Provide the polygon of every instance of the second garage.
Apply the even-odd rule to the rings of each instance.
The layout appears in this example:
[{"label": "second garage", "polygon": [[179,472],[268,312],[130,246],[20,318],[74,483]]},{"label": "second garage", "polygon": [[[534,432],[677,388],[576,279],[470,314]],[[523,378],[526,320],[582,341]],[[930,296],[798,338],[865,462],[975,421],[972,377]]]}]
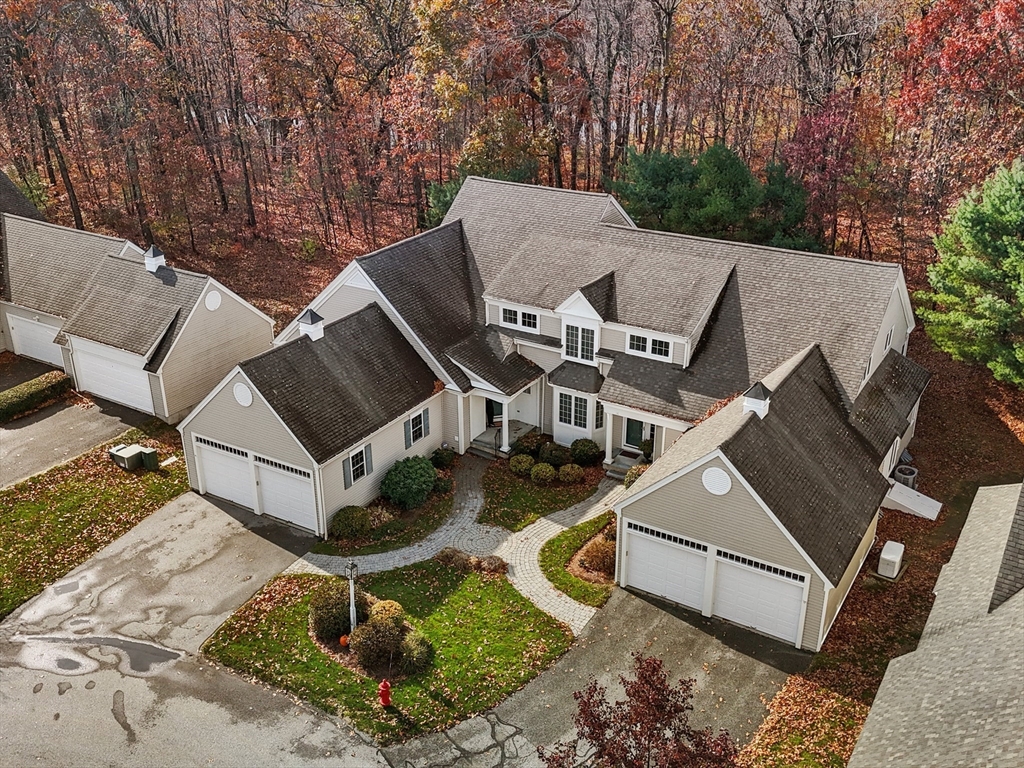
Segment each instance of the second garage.
[{"label": "second garage", "polygon": [[143,357],[85,340],[76,338],[73,342],[73,361],[78,389],[146,413],[154,413],[154,407],[149,375],[144,368],[146,361]]}]

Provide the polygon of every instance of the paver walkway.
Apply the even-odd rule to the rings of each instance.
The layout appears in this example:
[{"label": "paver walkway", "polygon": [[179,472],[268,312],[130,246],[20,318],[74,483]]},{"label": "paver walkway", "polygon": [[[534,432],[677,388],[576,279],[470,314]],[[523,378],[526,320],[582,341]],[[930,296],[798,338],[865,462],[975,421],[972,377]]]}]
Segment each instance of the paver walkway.
[{"label": "paver walkway", "polygon": [[518,532],[476,522],[484,503],[482,476],[489,462],[471,455],[465,455],[460,459],[452,514],[446,522],[422,541],[408,547],[388,552],[351,558],[310,553],[296,561],[285,574],[306,573],[344,575],[349,561],[354,559],[360,573],[374,573],[403,567],[432,558],[445,547],[451,546],[477,556],[497,554],[509,563],[509,581],[539,608],[555,618],[567,624],[575,635],[579,635],[596,612],[595,608],[577,602],[555,588],[544,575],[539,565],[539,552],[544,543],[568,528],[605,512],[625,492],[622,485],[610,479],[603,479],[594,495],[575,505],[542,518]]}]

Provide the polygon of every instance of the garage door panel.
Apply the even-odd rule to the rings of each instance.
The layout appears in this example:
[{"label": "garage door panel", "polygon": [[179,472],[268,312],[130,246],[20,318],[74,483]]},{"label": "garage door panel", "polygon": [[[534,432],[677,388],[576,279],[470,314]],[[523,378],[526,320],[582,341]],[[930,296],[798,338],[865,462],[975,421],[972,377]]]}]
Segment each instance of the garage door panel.
[{"label": "garage door panel", "polygon": [[247,454],[228,453],[206,445],[198,444],[196,454],[205,487],[205,493],[222,498],[249,509],[254,508],[251,470]]},{"label": "garage door panel", "polygon": [[766,573],[723,560],[719,560],[716,571],[714,614],[738,624],[752,628],[769,635],[796,643],[802,609],[804,585],[789,579],[774,577]]},{"label": "garage door panel", "polygon": [[629,536],[627,561],[628,565],[627,584],[636,588],[698,610],[702,608],[706,565],[706,555],[666,542],[659,541],[633,532]]},{"label": "garage door panel", "polygon": [[136,366],[108,358],[94,352],[82,350],[75,355],[75,369],[79,389],[148,413],[153,413],[153,404],[148,372],[142,370],[141,362]]},{"label": "garage door panel", "polygon": [[14,315],[8,314],[8,324],[12,333],[13,350],[16,354],[45,362],[63,369],[63,360],[61,347],[52,341],[59,332],[60,328]]},{"label": "garage door panel", "polygon": [[262,513],[266,514],[312,531],[316,531],[316,509],[312,482],[308,472],[299,473],[267,465],[258,458],[256,465]]}]

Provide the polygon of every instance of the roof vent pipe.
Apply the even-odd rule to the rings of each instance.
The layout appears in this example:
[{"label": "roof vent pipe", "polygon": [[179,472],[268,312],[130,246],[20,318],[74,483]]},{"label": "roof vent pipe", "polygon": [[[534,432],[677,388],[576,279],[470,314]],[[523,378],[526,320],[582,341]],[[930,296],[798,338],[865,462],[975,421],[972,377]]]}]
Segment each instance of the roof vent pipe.
[{"label": "roof vent pipe", "polygon": [[164,253],[155,245],[151,245],[145,254],[145,265],[147,270],[152,273],[155,273],[159,267],[166,265]]},{"label": "roof vent pipe", "polygon": [[744,413],[753,412],[757,414],[759,418],[763,419],[767,413],[769,408],[772,391],[759,381],[744,393],[743,410]]},{"label": "roof vent pipe", "polygon": [[324,333],[324,322],[323,318],[311,309],[307,309],[298,319],[298,323],[300,335],[308,336],[311,340],[315,341],[323,337]]}]

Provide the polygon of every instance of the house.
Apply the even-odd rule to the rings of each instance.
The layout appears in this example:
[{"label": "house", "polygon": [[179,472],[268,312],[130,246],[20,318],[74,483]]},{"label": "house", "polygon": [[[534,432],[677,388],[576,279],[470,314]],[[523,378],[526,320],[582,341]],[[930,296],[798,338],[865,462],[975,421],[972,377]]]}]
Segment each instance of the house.
[{"label": "house", "polygon": [[927,372],[892,349],[862,391],[872,392],[848,409],[832,368],[817,344],[794,356],[682,436],[653,464],[615,505],[618,522],[617,582],[689,607],[707,616],[718,616],[805,649],[819,650],[874,541],[879,508],[891,485],[886,477],[895,465],[890,446],[903,446],[911,427],[908,416],[914,412],[929,378]]},{"label": "house", "polygon": [[28,199],[6,173],[0,172],[0,213],[8,213],[45,222],[45,218],[32,202]]},{"label": "house", "polygon": [[237,362],[271,347],[274,321],[211,277],[170,267],[156,247],[145,252],[129,241],[54,225],[7,213],[0,215],[0,259],[3,265],[3,298],[0,302],[0,347],[66,370],[78,389],[159,417],[173,424],[187,414]]},{"label": "house", "polygon": [[1014,767],[1024,765],[1024,484],[979,488],[951,559],[943,568],[934,589],[935,601],[916,650],[890,662],[848,766],[852,768],[871,768],[882,765]]},{"label": "house", "polygon": [[[906,343],[914,322],[901,267],[637,229],[612,196],[471,178],[466,181],[441,226],[359,258],[350,263],[275,340],[276,352],[304,339],[315,317],[323,318],[327,327],[375,305],[436,380],[431,436],[462,453],[471,448],[492,455],[506,455],[519,434],[538,428],[566,446],[581,437],[596,440],[604,449],[608,469],[625,468],[635,461],[644,440],[653,440],[653,456],[660,457],[718,401],[744,391],[811,346],[827,362],[839,400],[849,413],[870,381],[881,389],[861,411],[864,430],[886,436],[885,455],[897,437],[909,441],[916,413],[889,379],[903,386]],[[215,426],[247,415],[233,412],[230,397],[219,396],[201,406],[219,413],[189,417],[212,425],[200,436],[221,444],[226,454],[238,451],[289,464],[256,425],[230,439]],[[314,471],[319,463],[306,456],[298,465],[311,474],[317,533],[323,535],[327,521],[350,497],[338,490],[339,478]],[[184,430],[192,486],[201,490],[194,436]],[[387,411],[396,429],[410,418],[404,401]],[[291,386],[282,375],[264,381],[260,388]],[[385,378],[362,380],[362,388],[392,387]],[[376,473],[386,470],[372,439]],[[407,450],[424,454],[436,444],[426,442]],[[891,421],[902,418],[901,429],[888,436]]]}]

